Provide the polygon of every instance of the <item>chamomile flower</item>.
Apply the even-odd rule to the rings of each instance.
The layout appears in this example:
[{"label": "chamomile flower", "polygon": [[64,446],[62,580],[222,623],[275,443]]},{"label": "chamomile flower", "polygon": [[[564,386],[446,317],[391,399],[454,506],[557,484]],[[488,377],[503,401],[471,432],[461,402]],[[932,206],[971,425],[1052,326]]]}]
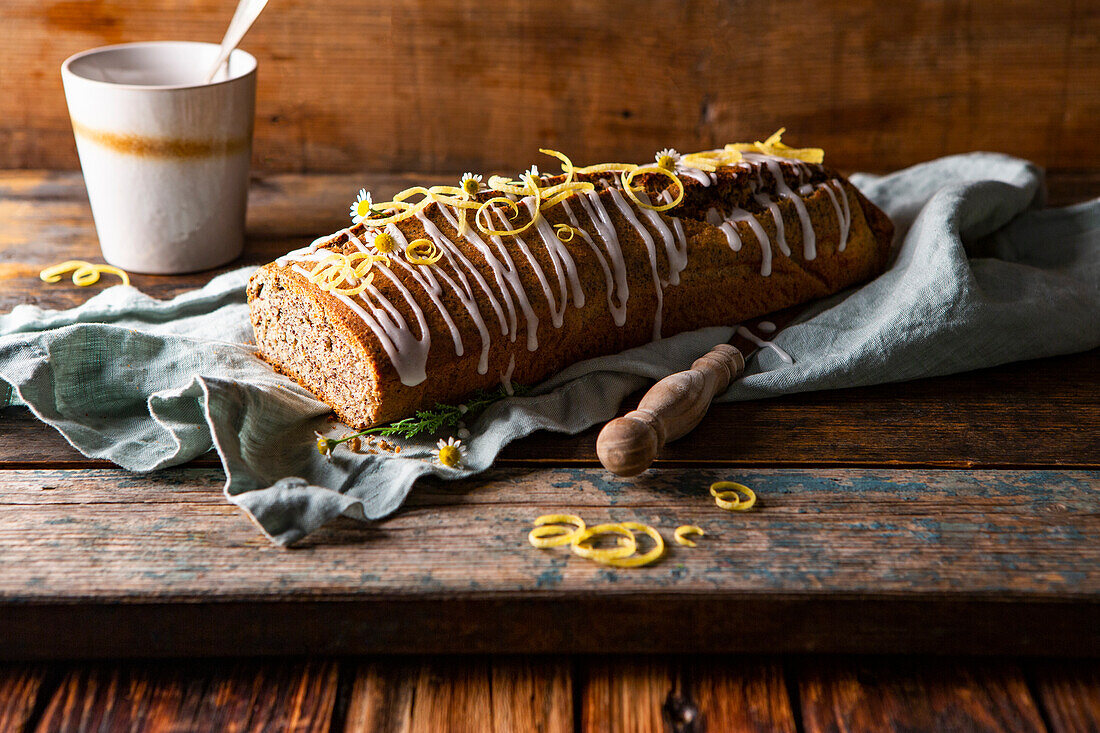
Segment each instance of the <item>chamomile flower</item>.
[{"label": "chamomile flower", "polygon": [[364,189],[360,189],[356,201],[350,206],[350,213],[353,224],[358,224],[369,216],[373,204],[371,194]]},{"label": "chamomile flower", "polygon": [[466,455],[466,447],[462,445],[462,441],[451,437],[446,440],[440,439],[438,442],[438,449],[436,453],[436,458],[441,465],[451,468],[460,468]]},{"label": "chamomile flower", "polygon": [[380,255],[389,255],[395,253],[399,250],[399,245],[392,235],[384,231],[379,231],[374,237],[371,244],[376,253]]},{"label": "chamomile flower", "polygon": [[523,175],[536,179],[540,179],[541,175],[538,170],[537,165],[532,165]]},{"label": "chamomile flower", "polygon": [[315,431],[316,437],[317,435],[316,446],[319,453],[327,458],[331,455],[333,448],[339,443],[333,439],[327,438],[319,432]]},{"label": "chamomile flower", "polygon": [[667,148],[656,153],[655,158],[658,166],[666,170],[673,171],[681,159],[681,155],[675,149]]},{"label": "chamomile flower", "polygon": [[468,172],[463,174],[460,181],[460,186],[465,193],[471,197],[475,195],[479,192],[482,180],[482,176]]}]

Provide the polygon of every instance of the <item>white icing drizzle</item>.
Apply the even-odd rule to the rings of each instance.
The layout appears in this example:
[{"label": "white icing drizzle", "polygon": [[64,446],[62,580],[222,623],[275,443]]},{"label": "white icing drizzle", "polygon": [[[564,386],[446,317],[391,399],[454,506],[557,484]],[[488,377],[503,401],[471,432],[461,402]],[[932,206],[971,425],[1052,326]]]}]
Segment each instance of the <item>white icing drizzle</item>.
[{"label": "white icing drizzle", "polygon": [[772,333],[776,331],[776,324],[770,321],[765,320],[758,323],[757,328],[761,331],[765,333]]},{"label": "white icing drizzle", "polygon": [[707,223],[713,226],[719,226],[724,219],[715,207],[712,207],[707,210],[705,219]]},{"label": "white icing drizzle", "polygon": [[[517,334],[517,318],[514,300],[510,291],[505,283],[504,274],[505,269],[500,261],[496,259],[488,249],[487,245],[468,227],[465,236],[467,240],[475,247],[489,265],[504,301],[507,312],[507,324],[503,331],[508,337],[510,341],[514,342]],[[459,223],[456,217],[451,214],[448,206],[440,205],[438,207],[441,213],[448,222],[457,232]]]},{"label": "white icing drizzle", "polygon": [[738,233],[732,221],[727,220],[722,222],[719,228],[726,236],[728,244],[734,252],[740,251],[742,247],[742,242]]},{"label": "white icing drizzle", "polygon": [[[451,338],[454,342],[454,353],[460,357],[464,352],[462,345],[462,336],[454,322],[448,310],[444,308],[439,296],[443,291],[429,270],[428,275],[430,280],[426,282],[415,271],[412,275],[428,296],[433,304],[438,308],[451,332]],[[342,231],[359,251],[370,253],[361,239],[353,234],[349,228]],[[396,241],[402,245],[407,244],[404,234],[396,227],[391,225],[386,228]],[[396,262],[408,270],[408,265],[393,257],[389,262]],[[385,305],[396,314],[389,300],[385,300]]]},{"label": "white icing drizzle", "polygon": [[[516,244],[526,257],[536,276],[539,281],[551,312],[552,324],[559,329],[563,323],[564,313],[567,305],[565,301],[566,291],[566,284],[563,278],[559,280],[561,288],[562,302],[560,308],[554,296],[545,272],[538,262],[524,239],[519,235],[511,235]],[[510,224],[502,211],[494,206],[491,211],[496,214],[500,221],[503,229],[509,228]],[[490,237],[499,250],[503,251],[505,246],[501,238],[495,235]]]},{"label": "white icing drizzle", "polygon": [[743,326],[738,326],[737,331],[738,335],[742,336],[753,343],[758,347],[763,348],[767,347],[773,349],[777,354],[781,360],[788,364],[793,364],[794,360],[787,352],[772,342],[761,339]]},{"label": "white icing drizzle", "polygon": [[[777,157],[751,153],[745,153],[745,158],[759,163],[770,172],[774,179],[777,197],[791,201],[800,220],[805,260],[816,259],[816,236],[805,202],[788,185]],[[784,254],[789,256],[790,252],[785,240],[779,209],[774,203],[764,203],[758,194],[757,200],[768,206],[777,222],[777,239]],[[801,179],[806,170],[803,164],[797,161],[789,161],[795,165]]]},{"label": "white icing drizzle", "polygon": [[703,185],[705,187],[709,187],[712,183],[711,177],[704,171],[694,168],[686,166],[676,166],[675,173],[678,175],[689,177]]},{"label": "white icing drizzle", "polygon": [[[458,263],[466,267],[479,285],[486,293],[497,314],[500,323],[502,334],[507,335],[508,331],[507,322],[501,307],[482,275],[462,253],[429,219],[419,213],[415,216],[420,220],[430,238],[439,248],[462,284],[456,283],[443,267],[425,267],[431,275],[433,270],[449,284],[473,321],[480,335],[482,344],[477,373],[484,374],[488,369],[488,357],[491,341],[488,327],[481,313],[473,290]],[[404,268],[415,275],[422,266],[409,266],[397,258]]]},{"label": "white icing drizzle", "polygon": [[[410,274],[423,289],[430,299],[440,312],[450,332],[454,343],[456,356],[462,356],[464,352],[464,347],[459,330],[450,313],[445,307],[440,298],[442,290],[430,269],[423,275],[398,258],[392,256],[390,261],[399,265]],[[408,244],[402,232],[395,226],[389,225],[386,230],[402,248]],[[370,252],[362,241],[348,232],[350,239],[361,252]],[[390,305],[388,299],[385,304]]]},{"label": "white icing drizzle", "polygon": [[508,335],[508,324],[503,308],[481,273],[453,242],[443,234],[433,222],[421,212],[416,214],[416,218],[420,221],[429,237],[440,249],[460,280],[467,299],[471,302],[477,314],[476,318],[481,319],[480,311],[477,305],[474,293],[462,269],[455,263],[456,259],[468,270],[481,289],[485,292],[492,307],[497,316],[502,335]]},{"label": "white icing drizzle", "polygon": [[[674,237],[672,230],[667,226],[661,213],[644,207],[639,207],[639,210],[653,228],[662,238],[669,266],[669,276],[668,283],[674,286],[679,284],[680,280],[679,274],[687,267],[687,251],[686,238]],[[644,203],[650,203],[646,194],[642,192],[639,197]]]},{"label": "white icing drizzle", "polygon": [[[407,386],[414,386],[426,380],[426,364],[431,342],[430,333],[423,313],[408,290],[383,264],[379,267],[397,286],[415,314],[421,336],[416,338],[401,315],[377,288],[370,284],[361,296],[370,308],[370,313],[346,295],[334,294],[341,301],[359,315],[376,336],[389,357],[402,383]],[[369,291],[385,308],[380,308],[371,304],[364,294]],[[309,272],[295,264],[291,269],[308,278]]]},{"label": "white icing drizzle", "polygon": [[581,193],[578,198],[604,243],[612,266],[616,288],[616,295],[623,313],[624,323],[627,304],[629,297],[629,287],[626,270],[625,261],[619,240],[609,215],[601,200],[599,193],[592,191]]},{"label": "white icing drizzle", "polygon": [[784,223],[781,212],[777,203],[769,197],[762,194],[756,194],[755,198],[757,202],[769,210],[773,218],[776,228],[776,243],[783,254],[790,257],[791,251],[786,241]]},{"label": "white icing drizzle", "polygon": [[767,277],[772,273],[772,260],[771,241],[760,223],[752,213],[738,207],[734,207],[727,221],[732,224],[743,221],[748,225],[757,239],[762,252],[761,275]]},{"label": "white icing drizzle", "polygon": [[577,217],[572,210],[567,200],[563,200],[561,204],[576,232],[575,236],[579,236],[585,241],[596,256],[604,273],[607,291],[606,297],[609,311],[612,315],[616,325],[621,326],[625,324],[626,314],[625,302],[618,304],[614,303],[615,289],[615,278],[604,254],[591,237],[581,226]]},{"label": "white icing drizzle", "polygon": [[[539,320],[533,310],[519,274],[511,257],[499,237],[490,237],[497,249],[500,258],[495,257],[492,251],[471,226],[465,234],[466,238],[482,255],[493,270],[495,278],[509,310],[509,339],[514,342],[516,338],[518,325],[515,314],[515,300],[524,315],[527,326],[527,349],[534,352],[537,348],[537,332]],[[457,231],[458,221],[444,206],[439,206],[445,217]],[[503,287],[506,282],[509,288]]]},{"label": "white icing drizzle", "polygon": [[[570,284],[572,297],[576,308],[583,308],[585,301],[585,296],[580,281],[575,261],[565,244],[561,241],[545,217],[539,214],[533,197],[527,197],[523,201],[532,217],[535,218],[535,228],[543,242],[553,263],[560,283],[564,274]],[[564,311],[567,298],[565,292],[564,285],[562,285],[562,307]]]},{"label": "white icing drizzle", "polygon": [[636,217],[632,208],[617,188],[609,188],[608,193],[615,204],[629,224],[634,227],[641,237],[646,247],[651,268],[656,297],[656,308],[654,317],[653,336],[654,341],[660,340],[663,310],[663,284],[660,278],[657,264],[656,247],[653,238],[648,231]]},{"label": "white icing drizzle", "polygon": [[686,256],[688,245],[685,232],[680,219],[674,216],[672,219],[674,233],[680,246],[684,251]]},{"label": "white icing drizzle", "polygon": [[[844,251],[846,247],[850,230],[851,218],[850,206],[847,195],[842,183],[838,180],[833,180],[823,184],[823,188],[828,192],[833,199],[835,205],[837,202],[837,197],[833,195],[832,187],[835,187],[836,192],[839,196],[841,204],[837,209],[838,221],[840,225],[839,243],[838,251]],[[841,206],[843,211],[843,217],[841,214]]]}]

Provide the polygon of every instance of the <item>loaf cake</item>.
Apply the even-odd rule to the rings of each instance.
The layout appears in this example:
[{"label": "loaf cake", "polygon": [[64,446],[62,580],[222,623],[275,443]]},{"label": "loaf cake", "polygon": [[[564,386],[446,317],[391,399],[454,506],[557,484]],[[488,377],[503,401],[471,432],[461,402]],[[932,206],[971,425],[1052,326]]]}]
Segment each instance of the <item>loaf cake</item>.
[{"label": "loaf cake", "polygon": [[455,404],[474,391],[515,383],[534,385],[571,364],[705,326],[728,325],[818,298],[874,277],[884,269],[893,232],[891,220],[838,173],[824,166],[821,150],[787,148],[777,134],[765,141],[687,155],[665,149],[650,165],[612,164],[577,167],[561,152],[543,151],[561,160],[562,174],[543,175],[534,167],[516,180],[465,175],[459,185],[409,189],[385,203],[374,203],[364,190],[352,207],[353,225],[261,267],[249,282],[248,298],[257,347],[263,359],[325,401],[347,425],[364,428],[398,419],[438,403]]}]

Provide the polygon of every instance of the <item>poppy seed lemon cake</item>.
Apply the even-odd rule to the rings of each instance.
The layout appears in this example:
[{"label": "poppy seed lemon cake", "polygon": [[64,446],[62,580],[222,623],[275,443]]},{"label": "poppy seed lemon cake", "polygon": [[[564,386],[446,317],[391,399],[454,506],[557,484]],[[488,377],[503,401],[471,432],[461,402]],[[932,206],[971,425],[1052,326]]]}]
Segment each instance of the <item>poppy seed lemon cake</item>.
[{"label": "poppy seed lemon cake", "polygon": [[825,296],[874,277],[884,269],[893,232],[892,222],[840,174],[824,166],[822,150],[788,148],[776,134],[767,140],[686,155],[665,149],[648,166],[615,163],[578,167],[557,151],[541,151],[561,160],[562,174],[541,176],[535,166],[515,180],[466,174],[457,186],[413,187],[380,204],[363,190],[352,207],[352,226],[290,253],[259,269],[248,285],[248,301],[258,349],[265,360],[325,401],[347,425],[364,428],[397,419],[438,403],[455,403],[474,391],[513,383],[534,384],[580,360],[614,353],[681,332],[716,325],[728,325]]}]

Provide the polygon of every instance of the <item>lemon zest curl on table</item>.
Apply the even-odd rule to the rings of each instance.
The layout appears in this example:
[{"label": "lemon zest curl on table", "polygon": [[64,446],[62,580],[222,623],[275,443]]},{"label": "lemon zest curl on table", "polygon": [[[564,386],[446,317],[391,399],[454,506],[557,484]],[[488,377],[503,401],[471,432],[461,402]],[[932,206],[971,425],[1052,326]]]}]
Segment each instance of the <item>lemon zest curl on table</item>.
[{"label": "lemon zest curl on table", "polygon": [[130,285],[128,274],[120,268],[108,265],[93,264],[85,261],[71,260],[45,268],[40,273],[40,280],[49,283],[58,283],[61,279],[62,275],[72,271],[72,280],[74,284],[80,287],[90,286],[98,282],[102,273],[112,274],[120,277],[124,285]]}]

